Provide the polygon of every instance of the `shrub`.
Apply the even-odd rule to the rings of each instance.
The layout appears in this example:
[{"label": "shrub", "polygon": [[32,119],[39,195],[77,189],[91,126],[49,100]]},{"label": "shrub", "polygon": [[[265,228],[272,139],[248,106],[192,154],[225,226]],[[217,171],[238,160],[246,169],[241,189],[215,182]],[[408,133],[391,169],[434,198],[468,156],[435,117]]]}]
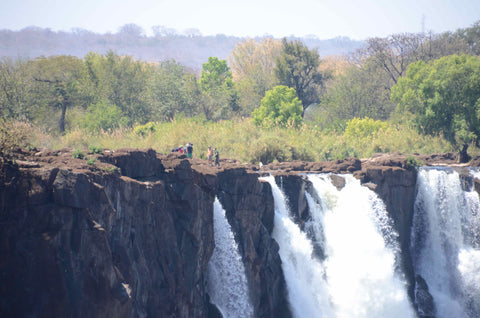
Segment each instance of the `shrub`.
[{"label": "shrub", "polygon": [[5,158],[11,158],[15,149],[19,147],[25,146],[29,132],[30,128],[28,124],[21,122],[7,122],[3,120],[0,120],[0,157]]},{"label": "shrub", "polygon": [[147,124],[136,126],[134,129],[134,133],[143,137],[144,137],[155,132],[156,131],[156,127],[155,123],[151,122],[145,123]]},{"label": "shrub", "polygon": [[91,154],[101,154],[103,150],[102,148],[95,146],[89,146],[88,149]]},{"label": "shrub", "polygon": [[419,159],[416,157],[412,156],[408,156],[405,161],[405,163],[404,168],[408,169],[415,168],[422,166],[423,166],[423,161]]},{"label": "shrub", "polygon": [[93,165],[91,166],[95,165],[96,161],[96,158],[94,157],[90,158],[89,158],[86,163],[89,165]]},{"label": "shrub", "polygon": [[126,126],[128,121],[126,117],[124,117],[120,109],[115,105],[107,103],[109,102],[100,101],[99,103],[93,104],[89,106],[81,124],[82,127],[91,132],[97,132],[116,129],[122,126]]},{"label": "shrub", "polygon": [[264,97],[261,101],[261,106],[252,112],[253,120],[256,125],[271,126],[275,125],[288,126],[298,126],[302,121],[302,115],[303,107],[301,102],[298,98],[295,89],[286,86],[280,85],[275,87],[271,90],[266,92]]},{"label": "shrub", "polygon": [[375,135],[377,133],[381,130],[386,130],[388,127],[388,123],[378,120],[374,120],[370,118],[366,117],[362,119],[354,118],[347,122],[345,130],[343,135],[350,137],[356,137],[363,138]]},{"label": "shrub", "polygon": [[72,157],[72,158],[77,159],[84,159],[85,157],[85,155],[81,150],[77,149],[73,152]]}]

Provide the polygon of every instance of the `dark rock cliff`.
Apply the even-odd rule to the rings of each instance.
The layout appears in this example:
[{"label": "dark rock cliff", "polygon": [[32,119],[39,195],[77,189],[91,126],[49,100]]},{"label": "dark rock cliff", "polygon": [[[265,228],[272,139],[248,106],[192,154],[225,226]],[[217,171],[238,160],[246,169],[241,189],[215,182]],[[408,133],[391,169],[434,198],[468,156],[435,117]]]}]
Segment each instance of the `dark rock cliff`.
[{"label": "dark rock cliff", "polygon": [[[72,150],[64,149],[56,152],[22,153],[15,164],[2,164],[0,172],[0,317],[213,317],[219,314],[208,301],[204,275],[214,247],[213,222],[213,202],[217,195],[224,208],[244,261],[251,299],[257,317],[290,317],[286,296],[286,288],[277,244],[272,238],[274,206],[270,185],[258,179],[259,175],[272,172],[288,199],[297,223],[303,227],[310,217],[305,193],[311,191],[311,185],[302,174],[308,172],[352,173],[383,199],[399,236],[402,253],[398,263],[408,282],[410,297],[414,298],[416,283],[409,254],[416,176],[415,169],[407,167],[405,156],[377,156],[368,160],[351,159],[320,163],[297,162],[272,164],[261,168],[241,164],[232,160],[222,160],[222,168],[210,167],[202,160],[188,159],[180,155],[160,155],[151,150],[125,149],[94,155],[97,160],[92,166],[79,159],[72,159]],[[436,160],[445,161],[451,157],[433,156],[422,158],[426,164]],[[342,178],[335,178],[335,186],[342,187]],[[473,180],[470,185],[479,188],[479,180]],[[422,289],[425,300],[429,299],[428,290]]]},{"label": "dark rock cliff", "polygon": [[38,166],[7,167],[2,180],[0,221],[2,229],[0,237],[1,313],[6,317],[36,316],[41,317],[152,317],[159,316],[206,317],[206,296],[203,276],[214,247],[213,236],[212,205],[216,188],[198,185],[188,160],[172,161],[169,172],[153,152],[127,151],[105,158],[119,166],[123,174],[107,173],[102,170],[92,171],[82,163],[65,160],[68,164],[39,162]]}]

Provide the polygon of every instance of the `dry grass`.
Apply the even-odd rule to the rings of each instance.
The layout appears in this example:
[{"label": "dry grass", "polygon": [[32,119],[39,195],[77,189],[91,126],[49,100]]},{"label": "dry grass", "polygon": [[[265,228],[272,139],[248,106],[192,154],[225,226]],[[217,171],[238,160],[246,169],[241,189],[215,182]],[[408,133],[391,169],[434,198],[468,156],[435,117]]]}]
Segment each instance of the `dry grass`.
[{"label": "dry grass", "polygon": [[[194,144],[194,157],[205,159],[208,145],[218,148],[222,157],[234,158],[249,163],[298,160],[319,161],[337,159],[348,157],[366,158],[375,153],[401,152],[407,154],[417,153],[424,154],[453,151],[453,147],[441,137],[424,136],[419,134],[412,128],[400,125],[396,126],[391,126],[374,134],[361,137],[347,136],[342,133],[321,131],[317,126],[304,124],[298,128],[288,127],[261,128],[254,125],[250,119],[244,119],[215,122],[208,122],[198,119],[179,118],[169,122],[155,123],[154,131],[143,136],[127,128],[93,134],[78,129],[71,131],[65,135],[46,139],[44,135],[37,139],[37,146],[44,146],[55,149],[64,147],[85,148],[92,146],[109,149],[115,149],[128,147],[137,148],[152,148],[161,153],[167,153],[173,148],[190,142]],[[471,148],[470,153],[478,153],[478,149]]]}]

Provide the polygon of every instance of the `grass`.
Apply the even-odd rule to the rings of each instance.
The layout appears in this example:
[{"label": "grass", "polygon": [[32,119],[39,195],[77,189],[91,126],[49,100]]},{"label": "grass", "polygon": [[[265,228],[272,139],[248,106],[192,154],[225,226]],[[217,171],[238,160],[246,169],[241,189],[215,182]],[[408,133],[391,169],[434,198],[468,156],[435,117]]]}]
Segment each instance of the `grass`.
[{"label": "grass", "polygon": [[[211,145],[219,150],[221,158],[234,158],[247,163],[300,160],[317,161],[340,159],[347,157],[367,158],[376,153],[386,153],[399,152],[407,154],[419,153],[424,154],[455,151],[452,145],[440,137],[419,135],[413,128],[401,125],[390,125],[386,128],[365,136],[354,136],[341,132],[323,131],[314,125],[304,124],[298,128],[286,127],[261,128],[254,125],[250,119],[245,119],[214,122],[207,122],[193,118],[181,118],[166,122],[154,124],[155,128],[144,134],[139,134],[130,128],[125,128],[93,134],[81,129],[75,129],[62,136],[51,136],[47,138],[44,134],[35,134],[30,142],[34,146],[55,149],[66,147],[77,149],[92,149],[93,145],[97,149],[140,148],[152,148],[161,153],[168,153],[173,148],[190,142],[194,144],[194,157],[205,159],[207,147]],[[472,147],[468,150],[471,155],[479,154],[479,149]]]}]

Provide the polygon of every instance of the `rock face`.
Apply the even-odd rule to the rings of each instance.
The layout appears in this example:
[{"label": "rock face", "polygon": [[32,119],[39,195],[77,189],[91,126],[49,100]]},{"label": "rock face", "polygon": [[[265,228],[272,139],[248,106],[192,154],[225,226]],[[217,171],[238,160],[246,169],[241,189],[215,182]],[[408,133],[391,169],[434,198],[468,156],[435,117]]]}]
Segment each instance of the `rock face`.
[{"label": "rock face", "polygon": [[[160,155],[151,150],[125,149],[94,155],[97,160],[92,166],[79,159],[73,159],[70,148],[53,152],[21,153],[15,164],[2,164],[0,171],[0,317],[217,317],[221,314],[209,303],[204,276],[214,248],[213,221],[213,203],[216,195],[225,209],[245,265],[251,300],[257,317],[291,317],[286,298],[286,287],[277,244],[271,237],[274,222],[274,204],[270,185],[258,179],[261,174],[272,173],[288,199],[295,221],[302,227],[311,218],[305,193],[312,193],[310,182],[301,174],[307,172],[352,173],[383,199],[399,236],[402,253],[399,265],[405,274],[412,300],[416,297],[423,302],[418,312],[425,317],[433,315],[434,309],[426,284],[414,276],[409,251],[416,178],[416,170],[407,166],[405,156],[377,156],[367,160],[351,159],[320,163],[297,162],[272,164],[260,168],[241,164],[233,160],[221,160],[222,168],[210,167],[202,160],[188,159],[178,154]],[[453,160],[449,154],[423,157],[424,163]],[[480,188],[478,179],[464,179],[465,186]],[[343,188],[344,178],[332,176],[335,186]],[[323,254],[322,250],[316,250],[320,258]]]},{"label": "rock face", "polygon": [[[205,317],[207,304],[203,276],[214,247],[213,238],[212,206],[215,188],[202,187],[194,181],[194,173],[186,159],[172,161],[169,174],[155,154],[150,166],[142,164],[152,152],[125,152],[108,158],[126,174],[93,172],[78,166],[56,168],[48,165],[27,169],[8,167],[3,175],[0,218],[2,229],[0,238],[1,316],[8,317],[34,316],[41,317],[173,317]],[[132,178],[150,178],[146,183]]]},{"label": "rock face", "polygon": [[271,234],[273,229],[274,213],[274,203],[270,185],[266,182],[259,182],[257,173],[249,173],[242,168],[219,172],[218,177],[218,196],[221,203],[226,212],[226,215],[238,242],[240,251],[243,256],[252,303],[257,317],[287,317],[291,316],[286,300],[286,290],[280,258],[278,252],[278,244],[272,239]]}]

